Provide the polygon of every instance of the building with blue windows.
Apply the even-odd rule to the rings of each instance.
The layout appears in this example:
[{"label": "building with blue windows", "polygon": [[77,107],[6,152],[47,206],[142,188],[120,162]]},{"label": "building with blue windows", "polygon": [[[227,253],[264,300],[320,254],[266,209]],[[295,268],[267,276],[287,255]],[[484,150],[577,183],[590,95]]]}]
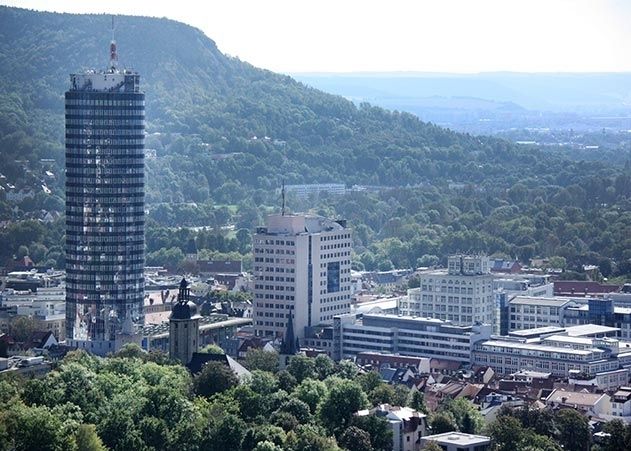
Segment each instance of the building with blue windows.
[{"label": "building with blue windows", "polygon": [[114,351],[134,334],[136,326],[143,324],[144,275],[144,150],[145,98],[140,89],[140,76],[135,72],[116,68],[116,45],[112,41],[110,67],[103,71],[91,71],[70,75],[71,87],[65,94],[66,146],[66,336],[68,344],[102,355]]}]

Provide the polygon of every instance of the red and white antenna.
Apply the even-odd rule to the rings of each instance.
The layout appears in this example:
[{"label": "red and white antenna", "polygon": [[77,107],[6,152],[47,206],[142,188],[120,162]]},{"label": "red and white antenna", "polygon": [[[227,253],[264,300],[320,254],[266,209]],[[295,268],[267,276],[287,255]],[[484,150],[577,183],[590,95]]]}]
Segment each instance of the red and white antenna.
[{"label": "red and white antenna", "polygon": [[112,21],[111,29],[112,31],[112,39],[110,45],[110,66],[111,70],[115,70],[117,65],[118,59],[117,55],[116,42],[114,36],[114,16],[111,17]]}]

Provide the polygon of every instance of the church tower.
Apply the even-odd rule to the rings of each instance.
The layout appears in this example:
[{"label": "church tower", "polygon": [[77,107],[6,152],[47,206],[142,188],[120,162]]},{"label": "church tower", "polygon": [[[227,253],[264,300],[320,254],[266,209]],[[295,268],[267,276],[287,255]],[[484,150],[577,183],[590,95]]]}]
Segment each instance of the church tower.
[{"label": "church tower", "polygon": [[199,345],[199,321],[201,317],[197,312],[197,308],[196,304],[189,300],[190,296],[190,292],[187,281],[183,278],[180,284],[178,298],[177,302],[173,306],[169,322],[169,355],[171,359],[178,360],[184,365],[188,364],[192,357],[193,353],[198,351]]}]

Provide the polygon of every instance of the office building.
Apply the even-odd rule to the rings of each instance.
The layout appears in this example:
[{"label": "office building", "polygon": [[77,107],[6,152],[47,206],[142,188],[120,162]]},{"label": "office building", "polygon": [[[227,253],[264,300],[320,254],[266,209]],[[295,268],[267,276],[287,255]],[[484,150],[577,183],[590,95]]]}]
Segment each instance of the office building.
[{"label": "office building", "polygon": [[618,338],[631,341],[631,309],[625,297],[603,299],[597,298],[572,298],[562,297],[546,298],[518,296],[507,302],[509,333],[513,331],[551,326],[557,326],[561,327],[591,324],[614,327],[618,329]]},{"label": "office building", "polygon": [[145,99],[140,87],[138,73],[117,68],[116,44],[112,40],[109,67],[103,71],[90,71],[70,75],[71,87],[65,94],[66,146],[66,331],[67,343],[101,355],[114,351],[134,333],[136,325],[143,323],[144,276],[144,141]]},{"label": "office building", "polygon": [[312,195],[317,195],[321,193],[327,193],[331,195],[342,195],[346,193],[346,188],[344,184],[330,183],[326,183],[324,184],[310,184],[290,185],[286,185],[285,189],[287,193],[293,193],[298,198],[306,198]]},{"label": "office building", "polygon": [[617,328],[595,325],[583,325],[574,327],[560,328],[550,326],[537,329],[512,332],[510,336],[493,338],[486,341],[477,342],[474,346],[471,363],[475,365],[490,366],[498,374],[509,375],[521,370],[528,370],[551,373],[554,377],[572,378],[578,381],[585,380],[603,389],[614,388],[628,383],[629,371],[631,364],[631,344],[613,338],[618,332]]},{"label": "office building", "polygon": [[257,228],[253,241],[255,286],[254,291],[253,316],[256,335],[277,339],[283,337],[292,311],[294,320],[294,330],[297,338],[304,338],[305,328],[321,324],[332,324],[334,316],[350,312],[351,292],[351,232],[344,221],[336,221],[317,216],[303,215],[272,215],[267,218],[266,226]]},{"label": "office building", "polygon": [[488,256],[468,256],[458,255],[448,257],[448,269],[427,271],[420,274],[420,287],[408,290],[408,300],[400,303],[399,308],[401,314],[408,316],[430,317],[451,322],[456,325],[491,324],[495,329],[498,325],[496,304],[493,289],[493,276],[490,272]]},{"label": "office building", "polygon": [[347,314],[336,317],[332,326],[325,328],[311,328],[303,341],[306,346],[324,350],[335,360],[354,358],[359,354],[373,353],[388,354],[397,354],[403,356],[433,358],[465,364],[469,363],[474,344],[479,341],[489,340],[492,332],[490,325],[479,325],[459,326],[446,321],[430,318],[406,317],[387,314]]},{"label": "office building", "polygon": [[581,299],[574,299],[562,297],[542,297],[516,296],[508,301],[506,309],[508,313],[508,333],[514,331],[544,327],[549,326],[563,326],[566,308],[582,305],[585,301]]},{"label": "office building", "polygon": [[[472,325],[464,326],[452,324],[451,322],[430,318],[407,317],[383,314],[366,314],[360,319],[352,315],[342,315],[334,325],[334,342],[333,349],[339,349],[341,358],[354,358],[359,352],[375,352],[397,354],[407,356],[435,358],[460,362],[465,364],[469,363],[473,345],[478,341],[488,339],[492,332],[490,325]],[[340,338],[336,341],[336,334]]]}]

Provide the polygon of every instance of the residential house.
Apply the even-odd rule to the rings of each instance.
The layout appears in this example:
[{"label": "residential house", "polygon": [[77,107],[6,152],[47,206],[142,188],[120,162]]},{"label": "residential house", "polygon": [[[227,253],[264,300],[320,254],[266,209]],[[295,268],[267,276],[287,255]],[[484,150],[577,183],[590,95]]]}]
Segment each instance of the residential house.
[{"label": "residential house", "polygon": [[417,451],[421,449],[421,437],[426,434],[427,428],[427,424],[426,415],[408,407],[391,406],[388,404],[382,404],[370,410],[363,410],[356,413],[357,416],[364,416],[373,415],[384,418],[387,420],[393,433],[393,451]]},{"label": "residential house", "polygon": [[609,395],[602,393],[590,393],[585,390],[578,392],[555,389],[545,400],[546,406],[553,408],[572,408],[590,416],[598,417],[612,415],[612,407]]}]

